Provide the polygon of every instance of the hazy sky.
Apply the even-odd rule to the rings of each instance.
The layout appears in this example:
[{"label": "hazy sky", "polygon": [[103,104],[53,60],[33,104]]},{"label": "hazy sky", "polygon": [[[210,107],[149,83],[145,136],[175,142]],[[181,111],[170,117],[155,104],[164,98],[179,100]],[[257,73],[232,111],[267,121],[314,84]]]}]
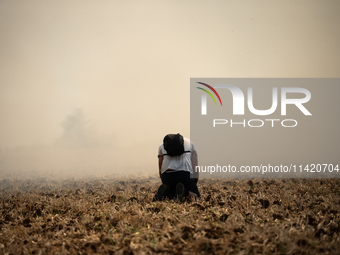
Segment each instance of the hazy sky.
[{"label": "hazy sky", "polygon": [[29,171],[37,170],[41,171],[62,170],[70,172],[83,169],[112,172],[128,169],[144,172],[157,171],[157,150],[165,134],[178,132],[190,137],[190,77],[339,77],[340,65],[339,1],[157,1],[20,1],[0,0],[0,171],[3,176],[14,170]]}]

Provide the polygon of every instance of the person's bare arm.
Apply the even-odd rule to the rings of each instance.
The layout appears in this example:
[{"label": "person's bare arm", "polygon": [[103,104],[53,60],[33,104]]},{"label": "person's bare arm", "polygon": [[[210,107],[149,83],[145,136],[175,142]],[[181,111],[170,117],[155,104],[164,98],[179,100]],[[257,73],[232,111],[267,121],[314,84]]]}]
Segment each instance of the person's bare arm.
[{"label": "person's bare arm", "polygon": [[162,155],[158,155],[158,162],[159,174],[160,178],[162,173],[161,172],[161,170],[163,161],[163,157],[165,156]]}]

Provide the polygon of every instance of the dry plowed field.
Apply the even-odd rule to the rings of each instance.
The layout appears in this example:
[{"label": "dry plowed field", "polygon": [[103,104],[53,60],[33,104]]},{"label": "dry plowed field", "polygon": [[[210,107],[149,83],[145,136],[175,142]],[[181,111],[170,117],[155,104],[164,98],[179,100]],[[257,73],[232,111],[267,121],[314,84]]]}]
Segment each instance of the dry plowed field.
[{"label": "dry plowed field", "polygon": [[185,201],[181,203],[174,201],[152,202],[153,196],[160,184],[159,179],[152,178],[134,179],[87,178],[86,179],[50,180],[45,179],[29,180],[0,180],[1,203],[0,208],[0,254],[155,254],[197,254],[201,253],[218,254],[340,254],[340,181],[336,179],[285,179],[265,180],[261,179],[245,180],[200,180],[199,187],[202,197],[200,201]]}]

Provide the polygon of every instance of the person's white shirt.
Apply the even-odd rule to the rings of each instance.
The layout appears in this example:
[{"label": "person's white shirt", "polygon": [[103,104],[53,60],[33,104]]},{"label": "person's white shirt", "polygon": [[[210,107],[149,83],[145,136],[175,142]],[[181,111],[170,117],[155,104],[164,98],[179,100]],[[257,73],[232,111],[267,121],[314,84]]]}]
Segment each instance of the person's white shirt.
[{"label": "person's white shirt", "polygon": [[160,156],[164,155],[161,169],[161,173],[163,173],[168,170],[169,172],[172,171],[187,171],[191,173],[192,175],[193,171],[193,168],[195,168],[197,164],[197,152],[195,144],[187,138],[184,138],[184,151],[189,151],[177,156],[168,156],[166,151],[164,148],[163,144],[160,145],[158,151],[158,156]]}]

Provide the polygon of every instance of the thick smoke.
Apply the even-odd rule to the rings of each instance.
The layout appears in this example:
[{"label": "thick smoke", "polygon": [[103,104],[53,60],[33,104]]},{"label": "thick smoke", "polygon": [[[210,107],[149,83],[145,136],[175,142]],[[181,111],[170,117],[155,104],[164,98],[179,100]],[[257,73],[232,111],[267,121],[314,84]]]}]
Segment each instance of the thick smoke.
[{"label": "thick smoke", "polygon": [[76,109],[73,113],[67,116],[61,124],[62,130],[60,137],[50,144],[43,144],[39,145],[10,148],[4,148],[0,150],[0,178],[21,178],[50,177],[57,178],[61,177],[100,176],[118,176],[130,174],[139,174],[138,170],[144,174],[150,173],[150,167],[144,167],[142,161],[137,171],[133,161],[129,161],[128,151],[115,140],[115,137],[108,137],[100,133],[92,122],[86,118],[86,116],[81,109]]}]

